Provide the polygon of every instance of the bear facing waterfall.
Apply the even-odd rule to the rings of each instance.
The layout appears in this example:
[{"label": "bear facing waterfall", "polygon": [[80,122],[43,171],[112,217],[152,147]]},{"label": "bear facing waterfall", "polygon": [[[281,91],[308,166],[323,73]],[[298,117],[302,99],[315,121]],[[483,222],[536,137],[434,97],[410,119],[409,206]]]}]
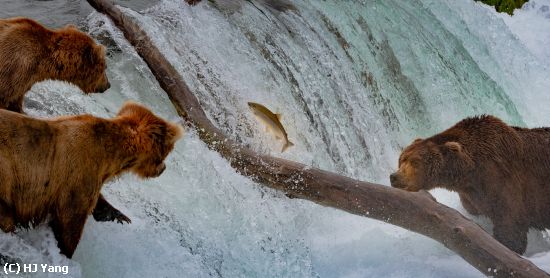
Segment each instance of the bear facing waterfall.
[{"label": "bear facing waterfall", "polygon": [[24,94],[36,83],[48,79],[60,80],[70,82],[78,86],[86,93],[103,92],[109,88],[110,84],[106,75],[105,50],[103,46],[97,44],[90,36],[71,25],[57,30],[50,30],[32,19],[17,17],[19,18],[0,19],[0,107],[17,112],[22,112]]},{"label": "bear facing waterfall", "polygon": [[143,178],[158,177],[165,169],[164,160],[172,150],[176,141],[182,136],[183,130],[179,125],[165,121],[155,115],[145,107],[129,101],[122,107],[117,116],[112,119],[104,119],[88,115],[64,116],[47,120],[36,119],[20,114],[0,109],[0,157],[4,158],[0,162],[0,228],[5,232],[13,232],[18,225],[26,227],[50,219],[50,225],[58,242],[61,252],[70,258],[73,254],[80,239],[86,220],[96,205],[101,199],[100,190],[105,182],[126,172],[132,172]]},{"label": "bear facing waterfall", "polygon": [[521,254],[525,252],[527,244],[527,234],[529,227],[542,230],[550,227],[550,128],[535,128],[531,129],[509,126],[494,116],[482,116],[465,119],[443,132],[425,139],[417,139],[402,152],[399,159],[399,170],[390,176],[391,186],[410,191],[428,190],[438,187],[458,192],[464,208],[471,214],[488,216],[494,224],[494,237],[510,249]]}]

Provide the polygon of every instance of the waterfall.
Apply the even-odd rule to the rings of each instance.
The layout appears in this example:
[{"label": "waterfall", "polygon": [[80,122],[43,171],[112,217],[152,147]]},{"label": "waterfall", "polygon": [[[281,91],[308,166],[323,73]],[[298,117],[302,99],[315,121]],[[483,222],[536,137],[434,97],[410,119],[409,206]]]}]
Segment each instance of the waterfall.
[{"label": "waterfall", "polygon": [[[388,185],[388,174],[395,170],[400,150],[417,137],[425,137],[443,130],[464,117],[481,114],[493,114],[511,124],[525,126],[550,126],[549,64],[550,52],[542,45],[550,39],[550,25],[549,0],[533,0],[513,17],[498,14],[484,5],[465,0],[373,0],[341,1],[294,0],[295,10],[281,12],[255,1],[204,1],[193,8],[181,0],[163,0],[144,11],[122,10],[137,21],[184,78],[211,120],[229,136],[259,152],[267,153],[360,179]],[[132,224],[99,223],[89,218],[73,260],[60,256],[51,230],[44,226],[12,235],[0,233],[0,251],[27,263],[46,263],[68,265],[72,277],[482,277],[481,273],[440,244],[430,239],[387,224],[287,197],[241,176],[218,154],[209,150],[191,129],[166,161],[167,169],[159,178],[142,181],[129,174],[105,186],[103,192],[109,201],[132,219]],[[108,47],[108,74],[113,88],[104,94],[84,95],[73,85],[51,81],[35,85],[26,100],[26,112],[36,116],[88,113],[105,117],[113,116],[124,101],[130,99],[143,103],[164,117],[176,120],[176,112],[146,66],[116,28],[103,15],[92,13],[82,21],[82,27]],[[260,103],[283,115],[282,122],[295,146],[282,154],[280,144],[257,123],[246,105],[250,101]],[[436,189],[433,194],[440,201],[463,212],[455,194]],[[548,248],[529,258],[546,271],[550,271],[550,253]],[[536,245],[548,244],[550,239],[531,233],[529,249],[536,253]],[[536,23],[539,29],[525,27]]]}]

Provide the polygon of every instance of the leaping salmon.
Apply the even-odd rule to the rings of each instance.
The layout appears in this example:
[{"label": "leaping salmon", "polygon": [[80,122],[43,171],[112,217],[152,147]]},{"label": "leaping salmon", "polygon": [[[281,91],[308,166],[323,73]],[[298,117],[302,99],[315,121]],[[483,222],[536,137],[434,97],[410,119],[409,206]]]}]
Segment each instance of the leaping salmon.
[{"label": "leaping salmon", "polygon": [[266,126],[266,130],[272,133],[277,139],[281,139],[285,142],[282,148],[282,153],[288,148],[294,145],[293,143],[288,140],[288,136],[283,126],[280,121],[281,121],[281,114],[276,114],[272,112],[264,106],[258,103],[248,102],[248,105],[257,119]]}]

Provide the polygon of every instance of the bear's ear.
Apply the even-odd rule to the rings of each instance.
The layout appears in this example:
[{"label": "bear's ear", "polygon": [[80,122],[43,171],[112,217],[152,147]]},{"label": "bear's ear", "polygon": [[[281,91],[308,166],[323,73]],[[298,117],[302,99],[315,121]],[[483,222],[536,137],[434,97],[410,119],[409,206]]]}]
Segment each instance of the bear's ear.
[{"label": "bear's ear", "polygon": [[117,115],[121,115],[132,114],[138,113],[144,109],[144,106],[136,102],[130,100],[125,102],[119,111]]},{"label": "bear's ear", "polygon": [[454,152],[462,152],[463,148],[461,144],[457,142],[453,141],[448,142],[444,143],[445,147],[446,147],[450,150]]},{"label": "bear's ear", "polygon": [[70,29],[79,30],[75,25],[71,24],[67,24],[65,27],[66,29]]},{"label": "bear's ear", "polygon": [[167,126],[168,126],[167,131],[167,136],[169,140],[167,140],[171,143],[174,143],[181,138],[184,134],[184,130],[182,126],[178,124],[174,123],[168,123]]},{"label": "bear's ear", "polygon": [[166,121],[156,116],[146,107],[134,101],[126,101],[116,116],[121,116],[127,119],[129,119],[136,124],[135,128],[145,128],[148,134],[154,137],[161,138],[167,138],[163,141],[170,143],[174,143],[183,136],[184,130],[182,126],[176,123]]},{"label": "bear's ear", "polygon": [[415,144],[413,143],[417,143],[423,140],[421,138],[417,138],[411,143]]},{"label": "bear's ear", "polygon": [[93,46],[87,45],[83,50],[82,54],[83,62],[84,60],[86,64],[91,65],[95,64],[96,56]]}]

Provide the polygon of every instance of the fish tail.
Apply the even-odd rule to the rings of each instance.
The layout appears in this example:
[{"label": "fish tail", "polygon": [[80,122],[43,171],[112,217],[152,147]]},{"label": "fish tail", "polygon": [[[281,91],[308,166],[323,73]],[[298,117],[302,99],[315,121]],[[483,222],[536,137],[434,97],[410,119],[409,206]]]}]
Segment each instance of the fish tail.
[{"label": "fish tail", "polygon": [[293,143],[289,141],[287,141],[285,145],[283,147],[281,152],[283,152],[288,148],[295,145],[293,144],[295,143]]}]

